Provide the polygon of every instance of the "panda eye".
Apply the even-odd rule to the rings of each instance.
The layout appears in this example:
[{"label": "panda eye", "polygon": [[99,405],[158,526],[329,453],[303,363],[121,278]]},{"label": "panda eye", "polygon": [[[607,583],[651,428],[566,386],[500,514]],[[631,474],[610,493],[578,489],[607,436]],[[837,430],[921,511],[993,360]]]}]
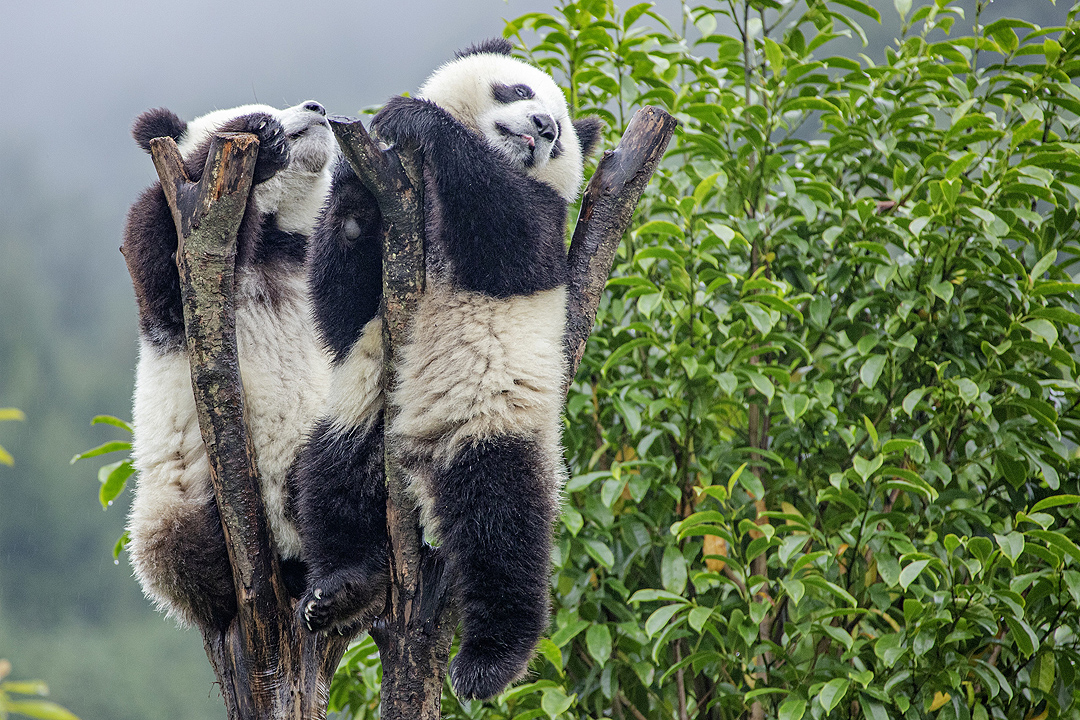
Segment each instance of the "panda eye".
[{"label": "panda eye", "polygon": [[502,104],[508,104],[520,101],[534,98],[535,94],[529,86],[524,84],[508,85],[497,83],[492,84],[492,93],[495,100]]}]

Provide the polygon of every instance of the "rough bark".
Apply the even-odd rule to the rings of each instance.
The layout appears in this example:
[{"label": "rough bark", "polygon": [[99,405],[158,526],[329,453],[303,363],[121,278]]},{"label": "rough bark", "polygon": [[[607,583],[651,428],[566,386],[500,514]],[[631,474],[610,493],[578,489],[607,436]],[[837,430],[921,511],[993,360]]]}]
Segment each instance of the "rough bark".
[{"label": "rough bark", "polygon": [[348,644],[345,637],[301,633],[269,539],[251,438],[244,420],[244,403],[235,336],[234,277],[237,231],[247,203],[259,143],[253,134],[222,133],[215,135],[201,181],[193,185],[187,176],[179,153],[171,137],[151,140],[151,152],[179,235],[177,255],[193,387],[200,428],[209,456],[212,483],[224,530],[237,598],[238,613],[225,632],[203,628],[204,646],[219,681],[230,720],[265,718],[324,718],[329,682]]},{"label": "rough bark", "polygon": [[[439,553],[423,543],[415,501],[408,492],[404,474],[388,443],[386,465],[389,501],[387,512],[391,539],[392,588],[390,609],[371,631],[378,645],[383,668],[382,713],[384,720],[413,719],[434,720],[438,719],[450,645],[457,620],[448,592],[449,585]],[[606,152],[585,192],[569,255],[570,271],[567,333],[565,337],[568,370],[563,389],[568,388],[579,364],[618,245],[642,193],[670,141],[676,121],[663,110],[647,107],[636,113],[616,150]],[[393,387],[393,352],[408,327],[409,317],[424,288],[422,155],[410,146],[381,151],[357,119],[331,118],[331,125],[348,162],[379,203],[384,222],[383,279],[384,344],[388,387]],[[392,427],[388,407],[384,427]]]},{"label": "rough bark", "polygon": [[662,109],[646,106],[636,111],[616,148],[605,153],[584,193],[568,256],[570,275],[568,286],[567,321],[565,348],[569,371],[563,388],[567,390],[579,365],[594,324],[598,307],[621,237],[628,227],[641,194],[662,158],[677,124],[676,120]]}]

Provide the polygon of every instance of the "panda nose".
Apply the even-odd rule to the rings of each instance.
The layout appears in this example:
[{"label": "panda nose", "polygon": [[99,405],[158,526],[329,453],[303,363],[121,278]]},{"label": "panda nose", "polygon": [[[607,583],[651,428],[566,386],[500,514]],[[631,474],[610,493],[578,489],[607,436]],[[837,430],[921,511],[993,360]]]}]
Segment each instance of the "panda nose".
[{"label": "panda nose", "polygon": [[319,103],[315,101],[309,101],[304,103],[302,107],[306,110],[317,113],[320,115],[325,116],[326,112],[325,108]]},{"label": "panda nose", "polygon": [[556,126],[551,116],[546,114],[536,114],[532,116],[532,120],[537,129],[537,134],[542,137],[550,141],[554,141],[556,137]]}]

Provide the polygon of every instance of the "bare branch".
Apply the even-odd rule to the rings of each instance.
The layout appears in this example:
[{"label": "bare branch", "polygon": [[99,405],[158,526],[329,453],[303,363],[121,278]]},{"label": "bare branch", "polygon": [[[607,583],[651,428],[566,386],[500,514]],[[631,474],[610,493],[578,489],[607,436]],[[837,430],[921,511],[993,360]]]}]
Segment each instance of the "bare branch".
[{"label": "bare branch", "polygon": [[647,106],[638,110],[628,125],[617,148],[604,154],[584,194],[568,257],[569,269],[567,320],[565,344],[569,372],[563,388],[568,389],[578,368],[595,321],[597,310],[621,237],[629,225],[640,196],[663,156],[677,123],[675,119],[662,109]]}]

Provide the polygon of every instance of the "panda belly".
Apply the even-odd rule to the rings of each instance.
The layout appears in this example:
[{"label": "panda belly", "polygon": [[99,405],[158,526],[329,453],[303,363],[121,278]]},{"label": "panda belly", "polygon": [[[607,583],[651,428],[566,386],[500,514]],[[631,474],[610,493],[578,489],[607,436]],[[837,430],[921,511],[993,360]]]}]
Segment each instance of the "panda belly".
[{"label": "panda belly", "polygon": [[449,288],[437,281],[430,284],[415,313],[409,341],[401,350],[397,362],[398,384],[390,399],[397,411],[391,428],[393,441],[405,456],[406,463],[419,471],[412,487],[424,512],[426,527],[437,532],[437,519],[432,514],[435,479],[423,468],[446,467],[470,443],[513,436],[525,439],[539,452],[533,460],[543,468],[550,500],[556,503],[563,481],[560,419],[565,362],[563,349],[566,297],[564,286],[527,296],[500,298]]},{"label": "panda belly", "polygon": [[[236,324],[239,361],[244,388],[246,418],[255,448],[265,509],[272,535],[282,557],[299,557],[300,541],[292,522],[287,518],[285,479],[305,434],[317,416],[328,387],[329,359],[319,346],[311,326],[307,296],[302,275],[277,280],[273,305],[257,280],[244,274],[238,278]],[[213,498],[209,467],[196,413],[187,354],[179,351],[162,352],[143,339],[140,350],[133,413],[134,428],[133,461],[138,472],[137,487],[129,518],[132,557],[138,572],[140,559],[154,551],[148,545],[165,532],[185,532],[186,519],[200,512]]]},{"label": "panda belly", "polygon": [[271,279],[274,284],[273,301],[269,300],[261,278],[253,271],[239,275],[237,285],[237,342],[241,377],[243,382],[246,419],[256,453],[264,505],[270,530],[279,551],[284,558],[300,557],[300,539],[293,523],[287,501],[286,481],[300,446],[322,411],[329,386],[330,363],[315,334],[305,279],[301,272]]}]

